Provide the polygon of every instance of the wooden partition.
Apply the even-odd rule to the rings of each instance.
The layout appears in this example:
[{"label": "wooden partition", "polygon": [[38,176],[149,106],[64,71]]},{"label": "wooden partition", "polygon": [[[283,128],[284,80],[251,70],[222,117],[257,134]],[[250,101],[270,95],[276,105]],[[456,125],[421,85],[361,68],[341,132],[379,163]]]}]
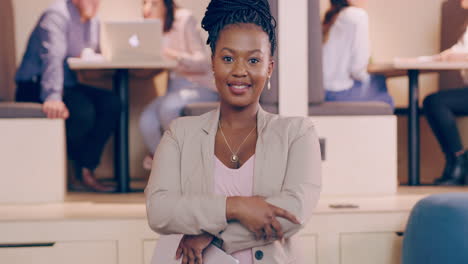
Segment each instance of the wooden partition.
[{"label": "wooden partition", "polygon": [[14,97],[14,93],[15,87],[14,83],[15,63],[15,45],[14,22],[13,7],[12,0],[0,0],[0,32],[2,32],[0,35],[0,100],[12,100]]}]

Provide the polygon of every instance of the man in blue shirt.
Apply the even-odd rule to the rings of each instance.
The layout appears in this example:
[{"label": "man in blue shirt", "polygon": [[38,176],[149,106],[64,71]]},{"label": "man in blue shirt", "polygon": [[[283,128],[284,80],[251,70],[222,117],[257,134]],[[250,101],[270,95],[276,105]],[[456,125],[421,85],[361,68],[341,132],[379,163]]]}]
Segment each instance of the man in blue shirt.
[{"label": "man in blue shirt", "polygon": [[75,163],[77,173],[85,185],[95,191],[108,192],[114,191],[114,187],[106,186],[98,182],[94,176],[94,171],[99,164],[103,149],[116,126],[120,109],[119,98],[111,92],[79,84],[75,73],[71,71],[67,63],[67,57],[79,57],[84,49],[90,49],[99,52],[99,22],[96,16],[100,0],[58,0],[45,10],[31,34],[22,62],[16,74],[17,89],[16,94],[16,100],[24,102],[38,102],[43,103],[43,110],[49,118],[61,118],[66,119],[67,143],[68,154]]}]

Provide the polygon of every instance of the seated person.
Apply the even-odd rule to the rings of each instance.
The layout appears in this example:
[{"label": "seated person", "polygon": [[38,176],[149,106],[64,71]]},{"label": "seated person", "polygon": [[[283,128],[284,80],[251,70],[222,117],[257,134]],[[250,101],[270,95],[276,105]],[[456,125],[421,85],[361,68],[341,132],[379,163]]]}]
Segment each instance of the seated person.
[{"label": "seated person", "polygon": [[367,0],[331,0],[331,7],[326,13],[322,24],[323,38],[323,65],[325,96],[325,101],[381,101],[387,103],[393,107],[394,103],[392,97],[388,94],[385,77],[380,75],[370,75],[367,71],[370,54],[368,20],[368,16],[363,7],[367,4]]},{"label": "seated person", "polygon": [[218,95],[214,88],[214,84],[208,50],[206,50],[202,39],[197,28],[197,22],[189,10],[177,7],[173,0],[144,0],[143,5],[143,14],[145,19],[158,19],[162,20],[164,35],[163,43],[164,53],[167,57],[177,60],[178,63],[176,68],[170,72],[167,94],[157,98],[146,107],[141,115],[140,124],[141,132],[145,143],[150,153],[145,159],[142,166],[147,169],[151,168],[153,154],[161,138],[161,129],[167,129],[171,121],[182,115],[183,108],[188,104],[196,102],[218,101]]},{"label": "seated person", "polygon": [[[468,115],[468,87],[440,91],[430,95],[424,100],[424,108],[427,119],[445,155],[446,161],[446,165],[441,177],[435,180],[435,185],[462,185],[468,183],[468,155],[466,149],[463,145],[457,126],[455,117],[458,115]],[[457,61],[468,62],[468,26],[465,32],[458,42],[452,47],[433,57],[435,60],[446,61]],[[468,73],[465,69],[461,73],[464,78],[466,86],[468,84]],[[461,7],[468,10],[468,0],[461,0]]]},{"label": "seated person", "polygon": [[[67,57],[78,57],[85,48],[97,51],[99,46],[99,22],[95,16],[99,5],[100,0],[58,0],[44,11],[31,35],[20,66],[16,74],[16,100],[22,102],[37,102],[43,104],[43,110],[48,118],[57,118],[66,119],[66,134],[68,155],[75,163],[77,178],[82,180],[83,184],[93,191],[106,192],[114,191],[114,187],[104,185],[98,182],[94,175],[94,170],[98,167],[104,146],[116,126],[119,115],[119,99],[112,92],[83,85],[78,83],[75,73],[71,71],[67,63]],[[77,183],[75,179],[71,179],[71,185]]]}]

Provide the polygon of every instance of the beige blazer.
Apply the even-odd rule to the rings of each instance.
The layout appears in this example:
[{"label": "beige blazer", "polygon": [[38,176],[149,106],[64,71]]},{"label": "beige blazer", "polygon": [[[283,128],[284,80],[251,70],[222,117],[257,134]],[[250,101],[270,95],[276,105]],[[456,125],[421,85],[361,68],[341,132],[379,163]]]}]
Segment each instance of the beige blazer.
[{"label": "beige blazer", "polygon": [[302,222],[299,226],[279,217],[285,235],[285,241],[256,241],[252,233],[238,222],[226,222],[226,197],[214,194],[214,147],[219,117],[219,109],[200,116],[180,118],[174,121],[164,135],[157,149],[150,178],[145,191],[149,226],[156,232],[162,234],[201,234],[204,230],[223,240],[223,249],[228,253],[248,248],[252,248],[255,263],[279,264],[300,263],[300,254],[292,237],[308,222],[318,201],[321,188],[321,161],[318,138],[313,124],[309,119],[300,117],[283,117],[268,113],[261,109],[257,113],[257,123],[258,137],[256,147],[253,195],[265,196],[268,202],[292,213]]}]

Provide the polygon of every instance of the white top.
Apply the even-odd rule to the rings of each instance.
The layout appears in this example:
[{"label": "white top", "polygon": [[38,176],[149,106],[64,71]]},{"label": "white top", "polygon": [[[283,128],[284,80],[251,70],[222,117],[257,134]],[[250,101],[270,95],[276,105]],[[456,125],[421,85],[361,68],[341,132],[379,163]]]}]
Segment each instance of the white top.
[{"label": "white top", "polygon": [[[455,45],[451,47],[451,50],[462,53],[468,53],[468,25],[467,27],[464,34],[463,35]],[[465,84],[467,84],[468,86],[468,70],[466,69],[464,69],[460,71]]]},{"label": "white top", "polygon": [[179,60],[176,68],[172,71],[171,78],[181,77],[201,86],[210,88],[216,91],[212,72],[210,54],[206,45],[200,34],[199,28],[199,24],[189,10],[181,8],[177,8],[175,12],[175,19],[171,30],[163,35],[163,47],[172,49],[178,53]]},{"label": "white top", "polygon": [[323,60],[324,88],[328,91],[341,91],[349,89],[353,86],[355,80],[366,81],[369,77],[367,70],[370,54],[368,20],[368,16],[365,10],[357,7],[348,7],[340,12],[335,22],[330,29],[328,40],[324,43],[323,50]]},{"label": "white top", "polygon": [[[232,169],[223,164],[216,156],[215,158],[214,183],[215,193],[219,195],[232,196],[253,196],[254,165],[255,155],[253,155],[238,169]],[[254,264],[252,249],[247,249],[235,252],[231,255],[241,263],[239,264]]]},{"label": "white top", "polygon": [[463,35],[455,45],[451,47],[451,50],[462,53],[468,53],[468,25]]}]

